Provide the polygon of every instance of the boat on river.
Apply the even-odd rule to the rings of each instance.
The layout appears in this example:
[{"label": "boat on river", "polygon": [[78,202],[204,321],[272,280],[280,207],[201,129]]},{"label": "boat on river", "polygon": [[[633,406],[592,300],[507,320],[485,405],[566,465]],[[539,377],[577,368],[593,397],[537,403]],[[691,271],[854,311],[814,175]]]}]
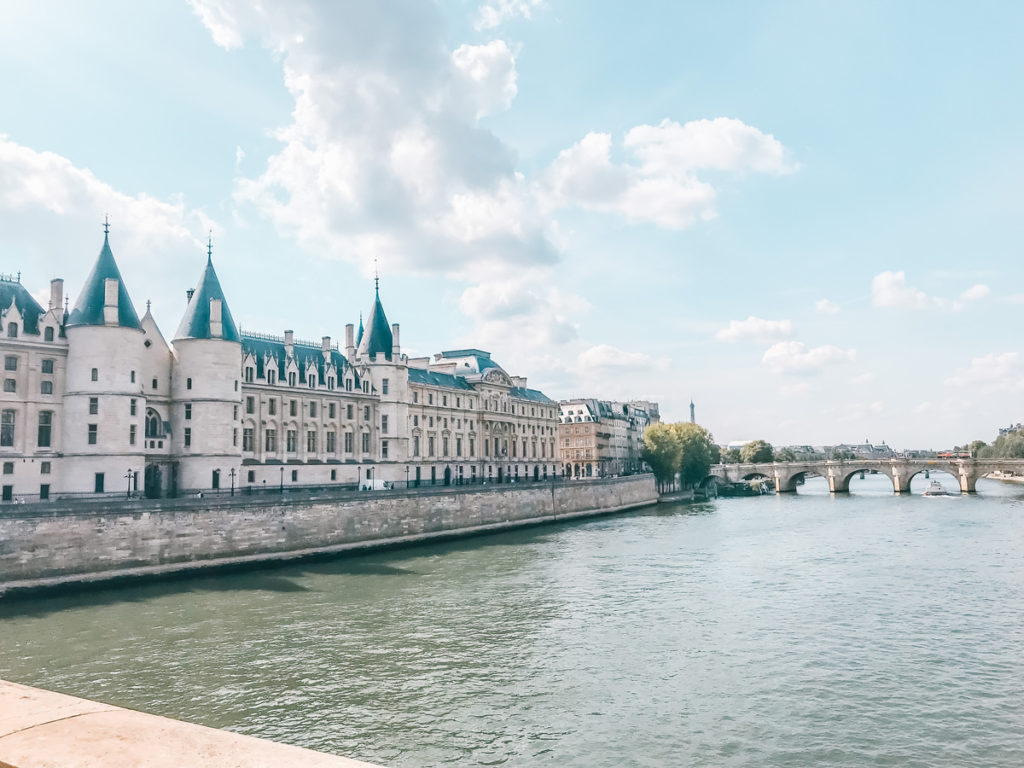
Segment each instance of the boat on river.
[{"label": "boat on river", "polygon": [[925,496],[946,496],[950,495],[949,493],[938,480],[932,480],[924,493]]}]

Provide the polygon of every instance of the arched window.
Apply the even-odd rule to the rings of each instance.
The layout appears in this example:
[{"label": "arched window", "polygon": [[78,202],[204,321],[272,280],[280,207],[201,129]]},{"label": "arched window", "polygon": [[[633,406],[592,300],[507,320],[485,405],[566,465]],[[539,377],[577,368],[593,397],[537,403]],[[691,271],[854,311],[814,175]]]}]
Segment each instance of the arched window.
[{"label": "arched window", "polygon": [[163,423],[158,413],[150,407],[147,411],[145,425],[145,434],[146,438],[164,438]]}]

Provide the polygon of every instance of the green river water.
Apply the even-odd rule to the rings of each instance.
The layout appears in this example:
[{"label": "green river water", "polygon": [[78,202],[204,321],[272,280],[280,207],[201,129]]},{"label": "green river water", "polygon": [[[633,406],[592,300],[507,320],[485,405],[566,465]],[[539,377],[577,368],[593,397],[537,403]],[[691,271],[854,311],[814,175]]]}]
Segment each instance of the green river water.
[{"label": "green river water", "polygon": [[885,477],[854,481],[850,496],[829,497],[820,480],[811,480],[794,496],[728,499],[690,506],[662,505],[627,514],[290,566],[0,602],[0,678],[397,767],[455,764],[466,766],[977,766],[1018,768],[1024,764],[1024,488],[982,480],[977,497],[894,496]]}]

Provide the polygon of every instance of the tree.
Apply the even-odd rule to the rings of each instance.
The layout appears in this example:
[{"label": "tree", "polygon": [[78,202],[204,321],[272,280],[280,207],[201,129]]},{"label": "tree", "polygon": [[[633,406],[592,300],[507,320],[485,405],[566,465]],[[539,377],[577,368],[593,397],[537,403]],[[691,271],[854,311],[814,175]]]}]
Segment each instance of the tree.
[{"label": "tree", "polygon": [[975,440],[970,443],[969,450],[972,457],[977,458],[982,454],[983,449],[989,448],[986,442],[981,440]]},{"label": "tree", "polygon": [[831,457],[832,460],[851,460],[856,458],[856,455],[851,451],[845,451],[836,447],[832,452]]},{"label": "tree", "polygon": [[741,462],[741,451],[737,448],[730,448],[722,456],[722,463],[731,464],[735,464]]},{"label": "tree", "polygon": [[680,480],[684,487],[699,484],[707,477],[712,463],[717,463],[719,450],[710,432],[701,426],[687,422],[671,424],[680,448],[680,461],[679,466]]},{"label": "tree", "polygon": [[774,459],[774,452],[771,444],[763,440],[755,440],[748,443],[742,447],[740,453],[742,462],[747,463],[759,463],[772,462]]},{"label": "tree", "polygon": [[660,488],[673,481],[680,465],[682,450],[677,431],[671,425],[663,423],[650,425],[644,432],[643,439],[644,447],[640,457],[651,467]]},{"label": "tree", "polygon": [[796,461],[796,455],[793,450],[787,448],[783,448],[775,452],[774,459],[779,462],[791,462]]}]

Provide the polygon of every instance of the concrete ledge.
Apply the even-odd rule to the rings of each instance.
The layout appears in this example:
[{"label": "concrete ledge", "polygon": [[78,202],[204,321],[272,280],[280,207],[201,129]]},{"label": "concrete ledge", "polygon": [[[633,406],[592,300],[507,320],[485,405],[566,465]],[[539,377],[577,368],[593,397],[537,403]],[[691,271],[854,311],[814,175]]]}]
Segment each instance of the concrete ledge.
[{"label": "concrete ledge", "polygon": [[214,768],[280,768],[284,766],[302,766],[306,768],[378,768],[368,763],[161,717],[0,680],[0,765],[4,768]]},{"label": "concrete ledge", "polygon": [[23,593],[69,585],[82,585],[142,577],[171,576],[210,570],[235,568],[251,565],[276,563],[280,564],[343,553],[400,547],[431,541],[449,540],[486,534],[515,528],[537,526],[567,520],[612,514],[653,505],[656,499],[604,508],[510,520],[461,528],[440,530],[402,536],[363,540],[339,544],[285,551],[268,552],[242,556],[224,557],[111,570],[5,582],[0,583],[0,596],[15,596]]}]

